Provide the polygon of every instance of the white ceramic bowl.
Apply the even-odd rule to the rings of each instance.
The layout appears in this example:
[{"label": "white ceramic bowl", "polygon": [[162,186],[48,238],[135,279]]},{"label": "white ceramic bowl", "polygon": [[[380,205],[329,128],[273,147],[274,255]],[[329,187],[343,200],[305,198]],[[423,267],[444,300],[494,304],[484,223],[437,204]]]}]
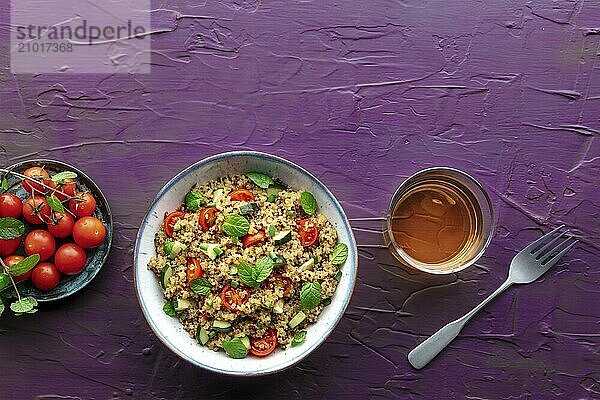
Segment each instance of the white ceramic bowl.
[{"label": "white ceramic bowl", "polygon": [[[161,189],[143,220],[137,236],[134,258],[134,279],[137,296],[145,318],[157,337],[170,349],[180,357],[196,365],[212,371],[228,375],[251,376],[270,374],[287,368],[299,362],[325,341],[342,317],[350,300],[356,278],[358,261],[356,243],[348,220],[340,204],[329,190],[316,178],[298,165],[279,157],[254,151],[238,151],[211,156],[192,165],[178,174]],[[197,183],[202,184],[226,175],[242,174],[250,171],[258,171],[280,179],[292,189],[310,191],[316,198],[320,210],[336,228],[340,241],[347,244],[349,249],[348,259],[342,269],[342,276],[330,305],[326,307],[315,323],[307,328],[307,339],[302,345],[284,350],[278,349],[268,357],[260,358],[249,356],[244,359],[231,359],[223,352],[215,352],[199,345],[182,327],[177,319],[167,316],[162,309],[164,301],[158,278],[146,268],[150,258],[155,255],[154,238],[163,221],[164,214],[179,207],[188,191]]]}]

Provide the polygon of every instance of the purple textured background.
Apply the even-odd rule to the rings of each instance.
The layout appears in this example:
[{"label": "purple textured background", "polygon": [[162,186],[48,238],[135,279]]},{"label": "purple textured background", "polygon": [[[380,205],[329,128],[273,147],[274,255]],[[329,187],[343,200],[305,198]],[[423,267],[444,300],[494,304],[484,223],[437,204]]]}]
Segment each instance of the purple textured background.
[{"label": "purple textured background", "polygon": [[[199,2],[180,0],[172,3],[154,1],[153,25],[164,32],[153,35],[152,75],[69,75],[13,76],[9,70],[7,1],[0,8],[0,165],[40,156],[74,163],[94,178],[111,202],[116,228],[112,256],[95,281],[79,295],[30,317],[0,319],[0,399],[164,399],[365,398],[574,399],[600,398],[600,204],[599,200],[600,146],[599,3],[590,1],[530,1],[460,2],[396,0],[316,2],[306,1],[239,1]],[[482,181],[492,194],[499,221],[493,243],[476,267],[452,276],[428,278],[397,267],[383,249],[362,248],[358,284],[345,318],[323,346],[296,367],[274,376],[245,380],[217,376],[182,362],[155,339],[139,311],[132,284],[132,247],[139,223],[153,196],[169,178],[189,164],[208,155],[235,149],[254,149],[281,155],[307,168],[327,184],[343,204],[350,218],[381,217],[393,190],[405,177],[426,166],[447,165],[464,169]],[[405,356],[422,339],[479,302],[505,279],[511,257],[528,242],[558,223],[566,223],[583,241],[566,259],[535,285],[513,288],[474,318],[458,339],[425,370],[414,371]],[[379,235],[358,230],[359,244],[380,243]]]}]

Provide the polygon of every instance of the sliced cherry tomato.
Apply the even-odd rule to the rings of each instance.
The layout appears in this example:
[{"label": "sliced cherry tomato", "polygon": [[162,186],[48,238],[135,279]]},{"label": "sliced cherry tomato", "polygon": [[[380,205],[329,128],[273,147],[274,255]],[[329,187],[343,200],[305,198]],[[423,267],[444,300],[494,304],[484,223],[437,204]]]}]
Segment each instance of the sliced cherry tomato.
[{"label": "sliced cherry tomato", "polygon": [[203,277],[204,273],[203,269],[200,264],[200,262],[195,258],[191,257],[187,259],[186,266],[187,280],[188,286],[192,280]]},{"label": "sliced cherry tomato", "polygon": [[[76,189],[76,185],[74,179],[68,178],[57,184],[52,181],[55,185],[48,185],[56,188],[55,189],[64,193],[69,196],[74,197]],[[68,199],[68,197],[62,194],[63,193],[53,192],[60,201],[64,201]]]},{"label": "sliced cherry tomato", "polygon": [[23,204],[23,216],[26,221],[34,225],[39,224],[46,223],[49,219],[50,214],[51,210],[45,198],[38,195],[38,196],[28,198]]},{"label": "sliced cherry tomato", "polygon": [[244,189],[237,189],[229,194],[230,199],[234,201],[250,201],[255,199],[254,195],[248,190]]},{"label": "sliced cherry tomato", "polygon": [[4,193],[0,195],[0,218],[9,217],[18,218],[22,215],[23,205],[20,199],[15,195],[11,193]]},{"label": "sliced cherry tomato", "polygon": [[313,222],[308,219],[303,219],[305,220],[300,220],[296,221],[297,225],[296,229],[300,236],[301,245],[304,247],[312,246],[317,241],[318,237],[318,228]]},{"label": "sliced cherry tomato", "polygon": [[31,281],[36,288],[40,290],[47,291],[51,290],[57,286],[60,280],[60,272],[57,267],[53,264],[48,262],[44,262],[37,265],[32,271]]},{"label": "sliced cherry tomato", "polygon": [[18,238],[10,239],[0,239],[0,256],[3,257],[8,256],[14,253],[18,248],[20,246],[22,237],[16,237]]},{"label": "sliced cherry tomato", "polygon": [[74,275],[80,273],[85,267],[87,258],[85,250],[80,246],[74,243],[66,243],[59,247],[54,258],[54,261],[59,271],[67,275]]},{"label": "sliced cherry tomato", "polygon": [[103,223],[98,218],[87,216],[88,217],[83,217],[76,221],[73,227],[73,240],[79,245],[84,248],[92,248],[97,247],[102,244],[106,236],[106,229]]},{"label": "sliced cherry tomato", "polygon": [[272,353],[275,349],[278,343],[277,338],[276,331],[270,327],[262,338],[250,338],[251,346],[250,353],[258,357],[264,357]]},{"label": "sliced cherry tomato", "polygon": [[265,240],[267,236],[263,230],[259,231],[255,234],[249,234],[245,235],[242,239],[242,243],[244,248],[252,246],[260,243]]},{"label": "sliced cherry tomato", "polygon": [[185,213],[180,211],[176,211],[169,214],[165,217],[164,224],[164,229],[167,234],[170,238],[173,234],[173,230],[175,223],[184,217]]},{"label": "sliced cherry tomato", "polygon": [[73,231],[73,227],[75,223],[75,219],[68,212],[62,213],[52,212],[50,216],[50,220],[48,223],[48,231],[56,238],[65,238],[71,235]]},{"label": "sliced cherry tomato", "polygon": [[220,296],[223,304],[228,311],[233,312],[238,312],[238,306],[243,304],[249,299],[250,293],[248,289],[244,287],[240,286],[233,288],[229,285],[226,285],[222,291]]},{"label": "sliced cherry tomato", "polygon": [[208,207],[202,209],[199,217],[198,222],[201,227],[203,231],[208,231],[214,224],[216,219],[217,207]]},{"label": "sliced cherry tomato", "polygon": [[40,261],[46,261],[55,253],[56,247],[56,243],[54,238],[48,231],[39,229],[31,231],[25,238],[24,245],[24,250],[27,255],[39,254],[40,258]]},{"label": "sliced cherry tomato", "polygon": [[276,288],[283,288],[283,294],[286,298],[291,292],[292,288],[292,281],[290,278],[280,274],[274,274],[267,280],[266,284],[266,288],[273,290]]},{"label": "sliced cherry tomato", "polygon": [[[43,182],[45,180],[49,178],[48,172],[42,167],[31,167],[24,171],[23,175]],[[32,180],[27,179],[22,182],[22,185],[26,192],[31,194],[34,190],[40,192],[46,192],[47,189],[39,183]]]},{"label": "sliced cherry tomato", "polygon": [[[3,259],[5,265],[8,267],[14,266],[25,259],[25,257],[17,255],[12,255]],[[17,282],[29,279],[31,275],[32,271],[30,270],[24,274],[20,276],[12,276],[16,283]]]},{"label": "sliced cherry tomato", "polygon": [[94,213],[97,204],[95,199],[92,194],[88,193],[80,192],[75,194],[74,198],[70,200],[68,204],[69,208],[77,217],[81,217],[90,216]]}]

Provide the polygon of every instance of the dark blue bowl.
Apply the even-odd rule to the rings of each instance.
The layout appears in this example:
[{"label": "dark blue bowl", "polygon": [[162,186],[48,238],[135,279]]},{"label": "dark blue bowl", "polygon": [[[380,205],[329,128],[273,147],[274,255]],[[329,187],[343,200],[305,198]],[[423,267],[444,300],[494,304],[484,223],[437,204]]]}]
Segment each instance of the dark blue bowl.
[{"label": "dark blue bowl", "polygon": [[[48,302],[65,298],[77,292],[87,285],[98,273],[104,264],[109,254],[113,236],[113,228],[112,215],[106,198],[93,180],[80,170],[69,164],[55,160],[35,159],[17,163],[6,168],[22,174],[27,169],[34,166],[43,166],[52,175],[58,172],[67,171],[75,172],[78,176],[76,180],[78,190],[90,192],[95,198],[97,202],[97,208],[94,215],[103,222],[106,228],[106,239],[98,248],[86,249],[87,257],[87,262],[83,271],[77,275],[71,276],[63,275],[57,287],[49,291],[41,291],[32,286],[30,280],[20,283],[20,291],[22,295],[35,297],[38,302]],[[8,179],[10,191],[23,200],[30,196],[22,187],[21,179],[9,175]],[[30,231],[39,227],[26,223],[26,232],[23,237]],[[73,242],[72,238],[65,240],[57,239],[57,248],[65,242]],[[16,253],[25,255],[22,246]],[[38,226],[43,228],[44,224]]]}]

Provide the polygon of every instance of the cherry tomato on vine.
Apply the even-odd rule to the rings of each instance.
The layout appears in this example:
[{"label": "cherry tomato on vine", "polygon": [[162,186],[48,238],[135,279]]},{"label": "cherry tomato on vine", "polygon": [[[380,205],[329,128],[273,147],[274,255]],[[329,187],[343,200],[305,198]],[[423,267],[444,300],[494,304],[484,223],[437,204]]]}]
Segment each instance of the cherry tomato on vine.
[{"label": "cherry tomato on vine", "polygon": [[58,284],[60,280],[60,272],[57,267],[53,264],[48,262],[43,262],[34,267],[31,274],[31,280],[33,285],[38,289],[44,291],[48,291],[54,289]]},{"label": "cherry tomato on vine", "polygon": [[20,199],[15,195],[11,193],[4,193],[0,195],[0,218],[9,217],[18,218],[22,215],[23,205]]},{"label": "cherry tomato on vine", "polygon": [[52,257],[56,249],[56,243],[54,238],[48,231],[39,229],[31,231],[25,238],[24,245],[24,250],[27,256],[35,254],[39,254],[40,258],[40,261],[45,261]]},{"label": "cherry tomato on vine", "polygon": [[10,239],[0,239],[0,257],[3,257],[8,256],[14,253],[18,248],[20,246],[22,237],[16,237],[18,238]]},{"label": "cherry tomato on vine", "polygon": [[[25,259],[25,257],[17,255],[12,255],[3,259],[4,264],[8,267],[11,267],[17,264]],[[32,273],[31,269],[24,274],[20,276],[13,276],[14,281],[17,282],[23,281],[29,279]]]},{"label": "cherry tomato on vine", "polygon": [[91,216],[94,212],[96,208],[96,201],[92,194],[83,192],[79,192],[75,194],[74,198],[69,201],[68,206],[71,212],[76,216],[80,218],[87,216]]},{"label": "cherry tomato on vine", "polygon": [[98,218],[92,217],[83,217],[76,221],[73,227],[73,240],[79,245],[84,248],[93,248],[99,246],[104,240],[106,236],[106,229],[103,223]]},{"label": "cherry tomato on vine", "polygon": [[48,231],[56,238],[65,238],[71,235],[73,231],[75,220],[68,212],[60,213],[56,212],[52,212],[50,216],[50,220],[48,223]]},{"label": "cherry tomato on vine", "polygon": [[[23,175],[39,181],[43,181],[49,178],[48,172],[42,167],[31,167],[24,171]],[[22,183],[22,187],[24,188],[26,192],[31,194],[34,190],[40,192],[44,193],[47,189],[39,183],[29,179],[25,179]]]},{"label": "cherry tomato on vine", "polygon": [[77,244],[73,243],[66,243],[59,247],[54,258],[55,263],[60,272],[66,275],[74,275],[80,273],[84,268],[86,263],[87,257],[85,250]]},{"label": "cherry tomato on vine", "polygon": [[250,338],[251,346],[250,353],[258,357],[264,357],[272,353],[275,349],[277,345],[277,339],[276,332],[273,328],[269,328],[264,336],[260,338]]},{"label": "cherry tomato on vine", "polygon": [[45,198],[38,195],[33,197],[28,198],[23,204],[23,216],[26,221],[30,223],[35,225],[45,223],[48,221],[51,210]]},{"label": "cherry tomato on vine", "polygon": [[[68,178],[55,185],[56,190],[60,191],[64,193],[69,196],[74,197],[76,189],[76,185],[74,179]],[[60,201],[65,201],[68,197],[62,194],[63,193],[53,192]]]}]

